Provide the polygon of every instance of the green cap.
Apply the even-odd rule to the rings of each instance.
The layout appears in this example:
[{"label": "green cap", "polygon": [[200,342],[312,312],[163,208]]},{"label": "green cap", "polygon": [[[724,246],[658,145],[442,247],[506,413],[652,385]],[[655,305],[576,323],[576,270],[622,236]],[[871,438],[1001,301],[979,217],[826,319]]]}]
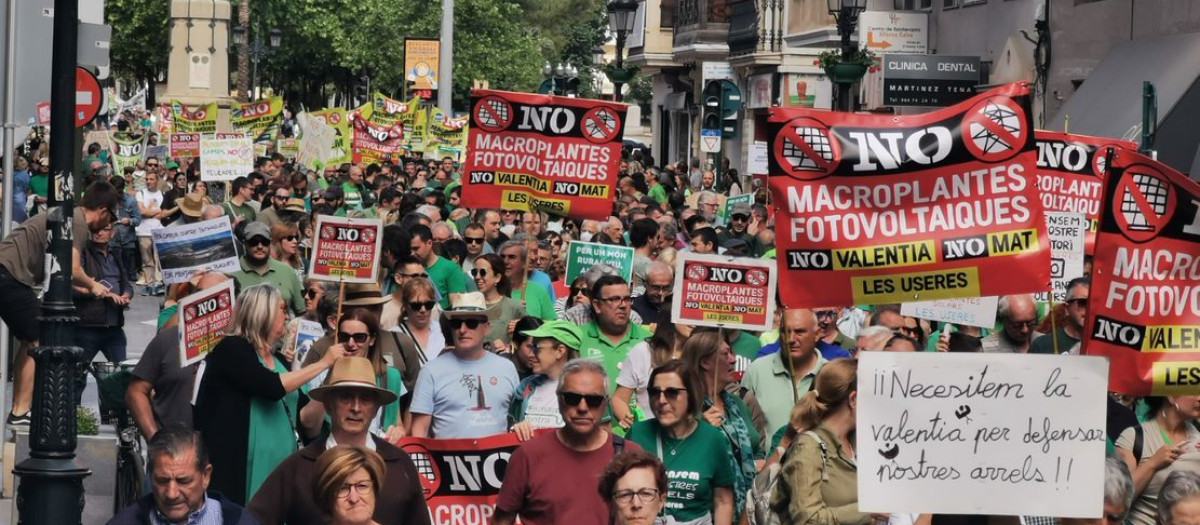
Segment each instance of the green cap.
[{"label": "green cap", "polygon": [[179,164],[177,162],[173,161],[169,161],[165,164],[166,169],[177,169],[179,168]]},{"label": "green cap", "polygon": [[535,338],[541,338],[543,337],[552,338],[570,348],[578,351],[582,344],[582,335],[579,326],[568,321],[554,320],[545,323],[539,327],[533,330],[529,330],[522,332],[527,336]]}]

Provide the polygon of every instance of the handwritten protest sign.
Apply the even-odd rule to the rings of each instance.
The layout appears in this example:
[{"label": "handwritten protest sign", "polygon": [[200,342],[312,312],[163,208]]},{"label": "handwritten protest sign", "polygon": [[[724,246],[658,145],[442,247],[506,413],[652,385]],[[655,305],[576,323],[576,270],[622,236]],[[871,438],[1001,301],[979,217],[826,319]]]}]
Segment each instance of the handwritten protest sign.
[{"label": "handwritten protest sign", "polygon": [[677,259],[681,271],[676,271],[672,305],[672,322],[692,325],[713,326],[756,331],[769,330],[772,322],[775,304],[776,274],[773,262],[759,259],[727,257],[680,252]]},{"label": "handwritten protest sign", "polygon": [[232,321],[235,301],[233,280],[226,280],[220,284],[185,297],[179,303],[179,349],[181,366],[186,366],[201,361],[220,341],[225,336],[224,331]]},{"label": "handwritten protest sign", "polygon": [[380,257],[382,241],[382,223],[380,219],[348,218],[320,215],[317,220],[317,233],[312,251],[312,259],[308,276],[314,279],[333,281],[368,283],[375,282],[377,261]]},{"label": "handwritten protest sign", "polygon": [[217,218],[194,223],[183,223],[150,231],[152,239],[165,284],[174,284],[188,281],[194,272],[201,269],[220,272],[232,272],[240,268],[235,247],[234,237],[228,217],[222,216]]},{"label": "handwritten protest sign", "polygon": [[578,276],[597,264],[606,264],[617,270],[619,275],[628,282],[632,281],[634,249],[629,247],[577,241],[571,241],[568,246],[568,251],[566,265],[566,283],[572,283]]},{"label": "handwritten protest sign", "polygon": [[491,523],[502,482],[512,454],[519,444],[515,432],[474,439],[457,439],[403,438],[398,445],[408,453],[419,475],[419,480],[434,524],[460,523],[483,524]]},{"label": "handwritten protest sign", "polygon": [[344,108],[334,108],[310,112],[311,116],[321,121],[334,129],[335,135],[334,143],[329,154],[329,158],[325,161],[325,165],[346,163],[352,161],[351,148],[352,131],[347,112]]},{"label": "handwritten protest sign", "polygon": [[200,156],[200,146],[201,134],[197,133],[171,133],[169,136],[169,150],[171,158],[188,158]]},{"label": "handwritten protest sign", "polygon": [[1102,515],[1104,476],[1107,362],[1099,358],[1024,354],[864,352],[859,354],[857,420],[858,508],[860,512],[1014,515],[1096,518]]},{"label": "handwritten protest sign", "polygon": [[788,307],[817,307],[830,304],[878,304],[1040,292],[1049,289],[1050,253],[1040,197],[1034,178],[1036,159],[1029,108],[1031,91],[1027,84],[1011,84],[988,91],[957,105],[921,115],[895,117],[774,107],[768,122],[772,148],[769,182],[774,202],[779,206],[777,241],[782,300]]},{"label": "handwritten protest sign", "polygon": [[462,180],[462,202],[464,207],[523,210],[533,209],[571,218],[602,220],[611,214],[620,162],[626,105],[594,100],[482,90],[472,92],[467,154]]},{"label": "handwritten protest sign", "polygon": [[293,370],[299,370],[303,365],[305,357],[315,342],[325,335],[325,331],[321,323],[302,319],[298,319],[296,338],[294,346],[295,356],[293,360]]},{"label": "handwritten protest sign", "polygon": [[251,139],[247,137],[231,138],[216,138],[215,136],[203,135],[200,140],[201,180],[208,181],[230,181],[242,176],[248,176],[254,169],[254,146]]},{"label": "handwritten protest sign", "polygon": [[1101,192],[1104,178],[1106,149],[1110,146],[1134,151],[1138,150],[1138,144],[1127,141],[1068,134],[1041,130],[1036,130],[1035,137],[1037,152],[1037,185],[1044,209],[1048,212],[1061,212],[1083,214],[1088,222],[1086,238],[1086,254],[1093,253],[1096,228],[1102,199]]},{"label": "handwritten protest sign", "polygon": [[997,310],[998,297],[994,296],[984,297],[939,300],[905,303],[901,304],[901,315],[948,323],[992,329],[995,325]]},{"label": "handwritten protest sign", "polygon": [[1050,293],[1053,293],[1053,301],[1060,303],[1067,300],[1067,286],[1071,280],[1084,276],[1085,238],[1088,234],[1089,222],[1082,214],[1047,211],[1045,215],[1051,247],[1051,276],[1052,292],[1034,294],[1037,301],[1050,302]]},{"label": "handwritten protest sign", "polygon": [[299,121],[303,134],[300,140],[299,150],[296,157],[296,162],[310,170],[317,170],[322,167],[330,160],[336,136],[336,130],[321,119],[317,118],[306,112],[299,115]]},{"label": "handwritten protest sign", "polygon": [[1133,152],[1115,149],[1111,172],[1106,182],[1096,246],[1090,298],[1083,347],[1085,354],[1107,356],[1112,360],[1111,390],[1135,396],[1194,395],[1200,393],[1200,184],[1157,161]]}]

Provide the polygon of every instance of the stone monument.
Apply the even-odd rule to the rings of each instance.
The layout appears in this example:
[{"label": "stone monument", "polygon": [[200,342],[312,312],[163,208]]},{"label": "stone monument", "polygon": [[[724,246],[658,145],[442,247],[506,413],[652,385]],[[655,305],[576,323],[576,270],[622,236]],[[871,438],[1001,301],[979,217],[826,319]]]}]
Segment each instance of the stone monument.
[{"label": "stone monument", "polygon": [[229,85],[230,67],[229,55],[231,6],[227,0],[171,0],[170,11],[170,51],[168,73],[165,88],[159,93],[157,98],[160,104],[168,104],[174,99],[186,104],[204,104],[216,101],[220,109],[217,124],[219,130],[227,130],[229,123],[229,107],[236,102],[230,95]]}]

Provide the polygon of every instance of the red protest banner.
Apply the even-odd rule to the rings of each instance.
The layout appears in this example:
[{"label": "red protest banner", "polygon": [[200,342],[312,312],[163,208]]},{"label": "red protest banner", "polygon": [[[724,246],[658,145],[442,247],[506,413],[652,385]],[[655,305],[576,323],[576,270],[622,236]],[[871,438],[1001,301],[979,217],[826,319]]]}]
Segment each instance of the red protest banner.
[{"label": "red protest banner", "polygon": [[181,366],[186,366],[200,361],[223,339],[225,330],[232,321],[235,299],[233,281],[229,280],[217,286],[189,295],[180,301],[178,310],[180,317],[179,324],[179,349]]},{"label": "red protest banner", "polygon": [[672,305],[672,322],[757,331],[770,330],[775,304],[776,274],[773,262],[759,259],[727,257],[680,252],[678,258],[679,266],[683,270],[676,273]]},{"label": "red protest banner", "polygon": [[935,112],[914,116],[868,115],[800,109],[773,109],[768,125],[772,142],[769,183],[777,207],[780,283],[783,303],[792,308],[847,304],[877,304],[1048,291],[1050,280],[1050,252],[1045,222],[1033,175],[1036,161],[1029,111],[1030,91],[1028,84],[1012,84],[991,90],[962,103]]},{"label": "red protest banner", "polygon": [[366,283],[374,282],[376,278],[376,265],[381,253],[382,235],[382,223],[380,219],[348,218],[320,215],[317,219],[317,225],[308,277],[321,280]]},{"label": "red protest banner", "polygon": [[1090,224],[1085,239],[1085,253],[1092,254],[1094,249],[1095,234],[1100,213],[1101,193],[1105,168],[1105,152],[1108,147],[1113,147],[1136,151],[1138,147],[1135,142],[1039,130],[1035,131],[1035,143],[1038,152],[1037,163],[1037,187],[1040,192],[1044,212],[1062,212],[1083,214]]},{"label": "red protest banner", "polygon": [[361,117],[354,120],[353,147],[353,162],[366,164],[380,163],[391,158],[399,158],[403,153],[403,125],[398,123],[390,127],[374,123]]},{"label": "red protest banner", "polygon": [[416,468],[428,505],[433,523],[467,523],[485,525],[490,523],[509,459],[519,443],[515,433],[509,433],[475,439],[453,439],[403,438],[398,445],[407,452]]},{"label": "red protest banner", "polygon": [[1110,390],[1138,396],[1194,395],[1200,393],[1200,184],[1167,166],[1135,152],[1114,148],[1110,171],[1104,187],[1099,228],[1097,234],[1090,299],[1083,343],[1084,354],[1107,356],[1110,360]]},{"label": "red protest banner", "polygon": [[462,193],[463,206],[473,208],[495,208],[519,210],[537,209],[552,214],[582,219],[603,219],[611,214],[619,166],[626,110],[625,105],[593,100],[481,90],[472,92],[472,107]]},{"label": "red protest banner", "polygon": [[201,133],[170,133],[169,138],[170,158],[191,158],[200,156],[200,147]]}]

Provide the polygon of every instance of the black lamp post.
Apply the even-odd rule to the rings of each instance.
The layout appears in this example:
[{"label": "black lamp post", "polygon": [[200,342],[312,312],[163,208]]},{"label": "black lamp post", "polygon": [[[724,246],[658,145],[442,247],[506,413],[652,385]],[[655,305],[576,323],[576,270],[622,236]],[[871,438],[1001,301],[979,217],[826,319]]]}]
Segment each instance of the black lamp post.
[{"label": "black lamp post", "polygon": [[[628,35],[633,32],[638,4],[636,0],[613,0],[607,4],[607,11],[609,19],[609,26],[616,38],[616,67],[623,72],[624,65],[623,61],[624,49]],[[614,78],[610,75],[614,85],[614,101],[622,101],[622,87],[627,79],[621,78]]]},{"label": "black lamp post", "polygon": [[[837,22],[837,29],[841,39],[842,60],[846,61],[850,60],[857,50],[855,46],[851,41],[851,37],[856,28],[858,16],[866,7],[866,0],[827,0],[829,13],[834,16]],[[858,79],[851,81],[847,79],[835,79],[837,86],[837,109],[841,111],[853,111],[853,106],[851,99],[852,86]]]},{"label": "black lamp post", "polygon": [[253,64],[253,70],[248,87],[257,85],[258,77],[258,66],[261,60],[271,54],[280,46],[282,37],[282,31],[277,28],[271,28],[268,32],[268,43],[265,44],[256,38],[251,42],[247,43],[247,29],[240,24],[232,29],[233,44],[244,47]]},{"label": "black lamp post", "polygon": [[553,66],[547,60],[542,69],[542,73],[545,78],[539,91],[540,93],[549,94],[560,96],[571,96],[577,94],[579,81],[578,76],[579,73],[578,68],[570,64],[559,63]]}]

